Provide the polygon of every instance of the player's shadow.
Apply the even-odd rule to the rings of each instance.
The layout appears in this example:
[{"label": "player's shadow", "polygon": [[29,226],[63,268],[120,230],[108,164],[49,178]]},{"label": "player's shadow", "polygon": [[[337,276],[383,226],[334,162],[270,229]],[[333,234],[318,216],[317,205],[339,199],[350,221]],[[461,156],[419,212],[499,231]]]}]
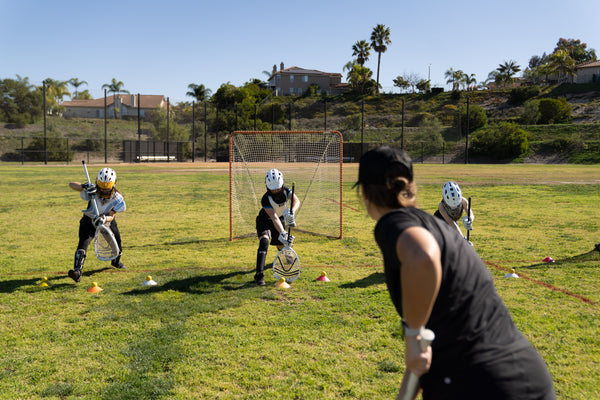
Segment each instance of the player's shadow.
[{"label": "player's shadow", "polygon": [[374,285],[385,283],[385,277],[384,273],[380,272],[375,272],[368,276],[350,283],[347,283],[340,285],[340,288],[344,288],[348,289],[353,288],[363,288]]},{"label": "player's shadow", "polygon": [[47,282],[48,286],[46,287],[41,287],[42,279],[38,278],[26,279],[18,279],[12,280],[0,281],[0,293],[12,293],[18,290],[23,288],[27,291],[34,291],[40,289],[54,289],[69,286],[69,282],[64,282],[64,279],[68,279],[69,281],[72,280],[65,275],[63,276],[50,277]]},{"label": "player's shadow", "polygon": [[210,275],[200,275],[181,279],[173,280],[160,285],[146,287],[122,293],[128,295],[149,294],[167,291],[175,291],[196,294],[206,294],[215,292],[215,285],[219,285],[224,291],[234,291],[256,286],[252,280],[254,271],[238,271],[234,272]]},{"label": "player's shadow", "polygon": [[596,262],[600,261],[600,251],[593,249],[588,252],[577,255],[567,258],[556,260],[553,262],[540,262],[536,263],[526,266],[520,267],[520,269],[553,268],[559,268],[567,264],[589,262]]},{"label": "player's shadow", "polygon": [[230,241],[229,238],[215,238],[211,239],[183,239],[160,243],[150,243],[139,245],[128,245],[125,247],[126,249],[145,248],[149,247],[154,249],[161,246],[167,248],[173,246],[183,245],[198,244],[207,244],[227,242]]}]

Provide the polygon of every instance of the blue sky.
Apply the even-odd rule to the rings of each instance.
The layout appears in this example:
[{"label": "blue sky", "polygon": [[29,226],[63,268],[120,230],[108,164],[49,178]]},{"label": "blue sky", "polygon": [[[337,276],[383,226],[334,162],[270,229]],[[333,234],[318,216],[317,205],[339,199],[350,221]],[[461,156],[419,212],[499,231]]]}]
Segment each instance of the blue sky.
[{"label": "blue sky", "polygon": [[[79,88],[89,90],[95,99],[103,96],[102,86],[114,78],[124,82],[124,88],[132,93],[161,94],[169,97],[172,103],[193,100],[185,94],[190,83],[203,84],[214,92],[225,82],[238,86],[254,78],[266,79],[265,71],[271,71],[274,64],[343,73],[343,66],[352,59],[352,45],[359,40],[368,40],[373,27],[381,23],[390,28],[392,42],[381,61],[380,82],[386,92],[394,91],[393,78],[412,73],[426,79],[430,73],[432,85],[446,87],[444,74],[450,67],[475,75],[479,83],[502,62],[513,60],[524,68],[532,56],[552,52],[560,37],[580,39],[600,55],[600,0],[563,1],[511,0],[492,2],[484,0],[429,1],[381,0],[376,1],[334,0],[276,1],[251,0],[137,1],[0,0],[0,78],[28,77],[32,84],[39,85],[46,78],[65,80],[76,77],[89,83]],[[377,53],[373,53],[366,66],[377,72]]]}]

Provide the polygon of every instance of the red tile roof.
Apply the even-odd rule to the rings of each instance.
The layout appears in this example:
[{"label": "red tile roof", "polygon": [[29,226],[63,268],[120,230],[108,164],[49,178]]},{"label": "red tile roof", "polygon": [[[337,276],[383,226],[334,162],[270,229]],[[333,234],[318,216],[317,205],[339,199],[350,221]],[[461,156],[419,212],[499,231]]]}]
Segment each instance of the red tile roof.
[{"label": "red tile roof", "polygon": [[[140,95],[140,108],[149,109],[154,109],[161,106],[166,101],[163,95]],[[62,103],[63,106],[68,107],[100,108],[104,107],[104,98],[89,100],[78,100],[66,101]],[[119,94],[119,96],[123,105],[131,107],[131,96],[135,97],[136,107],[137,105],[137,95]],[[115,96],[111,95],[107,95],[106,100],[107,106],[113,106]]]}]

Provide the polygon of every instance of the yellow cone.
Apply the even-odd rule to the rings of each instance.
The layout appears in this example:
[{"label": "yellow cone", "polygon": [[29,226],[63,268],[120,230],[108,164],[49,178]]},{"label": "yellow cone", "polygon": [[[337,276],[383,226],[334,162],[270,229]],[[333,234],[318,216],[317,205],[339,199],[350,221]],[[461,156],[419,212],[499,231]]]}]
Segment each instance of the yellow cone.
[{"label": "yellow cone", "polygon": [[47,287],[51,285],[50,284],[47,277],[44,276],[41,283],[40,282],[39,286],[43,287]]},{"label": "yellow cone", "polygon": [[156,283],[152,278],[153,277],[149,275],[145,278],[147,279],[141,284],[144,286],[152,286],[157,285],[157,281]]},{"label": "yellow cone", "polygon": [[510,269],[509,273],[504,275],[505,278],[519,278],[519,277],[514,269]]},{"label": "yellow cone", "polygon": [[102,288],[98,286],[97,282],[92,282],[92,286],[88,289],[87,288],[87,292],[93,293],[97,293],[103,290]]},{"label": "yellow cone", "polygon": [[281,277],[277,283],[275,285],[276,287],[283,288],[290,288],[290,286],[285,280],[285,278]]},{"label": "yellow cone", "polygon": [[320,274],[320,275],[316,280],[318,281],[329,282],[330,280],[327,276],[326,272],[324,271],[323,270]]}]

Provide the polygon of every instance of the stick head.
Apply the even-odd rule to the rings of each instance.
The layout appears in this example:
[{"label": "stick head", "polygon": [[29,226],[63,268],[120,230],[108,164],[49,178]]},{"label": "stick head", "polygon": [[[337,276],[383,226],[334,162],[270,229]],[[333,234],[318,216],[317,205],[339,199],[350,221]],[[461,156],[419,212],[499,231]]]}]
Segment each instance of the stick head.
[{"label": "stick head", "polygon": [[288,282],[292,282],[298,278],[300,274],[300,263],[299,258],[295,251],[290,247],[286,246],[279,251],[273,263],[273,271],[275,279],[280,280],[278,279],[284,278]]}]

